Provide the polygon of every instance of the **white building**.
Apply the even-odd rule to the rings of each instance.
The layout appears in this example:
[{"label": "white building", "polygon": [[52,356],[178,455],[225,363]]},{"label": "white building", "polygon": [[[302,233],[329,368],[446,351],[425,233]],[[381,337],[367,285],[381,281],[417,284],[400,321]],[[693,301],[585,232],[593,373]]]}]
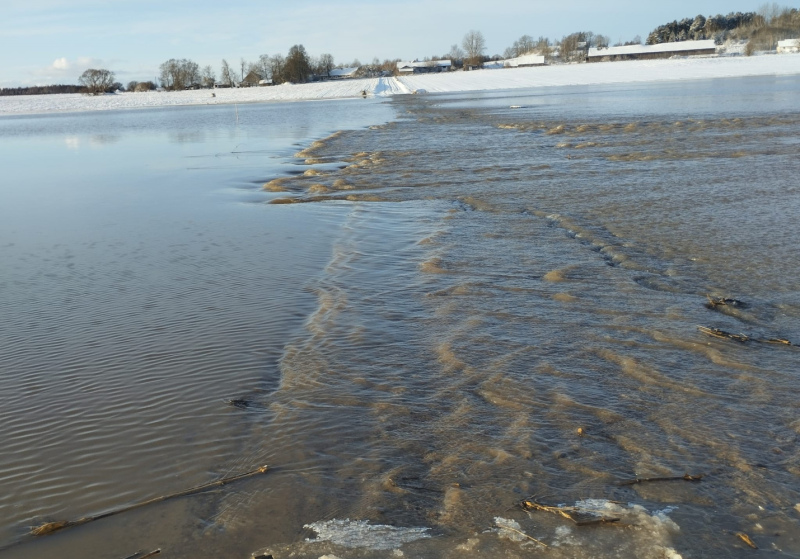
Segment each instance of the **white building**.
[{"label": "white building", "polygon": [[450,71],[452,66],[451,60],[435,60],[433,61],[403,61],[397,63],[397,71],[402,74],[442,72]]},{"label": "white building", "polygon": [[524,67],[541,66],[545,64],[545,56],[534,54],[527,54],[525,55],[508,59],[486,62],[482,65],[484,69],[490,69],[513,68]]},{"label": "white building", "polygon": [[587,62],[611,61],[616,60],[639,60],[644,59],[667,58],[674,56],[712,55],[716,53],[716,46],[713,40],[696,40],[646,45],[638,45],[592,48],[588,50]]},{"label": "white building", "polygon": [[328,76],[331,79],[350,79],[356,77],[356,74],[359,69],[358,67],[351,67],[347,68],[334,68],[329,71]]},{"label": "white building", "polygon": [[777,51],[779,53],[796,53],[800,52],[800,39],[787,39],[778,42]]}]

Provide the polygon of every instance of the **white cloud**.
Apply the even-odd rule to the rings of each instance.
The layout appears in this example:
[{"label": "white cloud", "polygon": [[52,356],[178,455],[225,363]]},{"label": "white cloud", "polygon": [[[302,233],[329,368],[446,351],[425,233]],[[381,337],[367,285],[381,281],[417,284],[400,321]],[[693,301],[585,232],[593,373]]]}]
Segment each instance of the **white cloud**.
[{"label": "white cloud", "polygon": [[57,70],[68,70],[70,67],[70,63],[64,56],[55,60],[52,65],[52,69]]}]

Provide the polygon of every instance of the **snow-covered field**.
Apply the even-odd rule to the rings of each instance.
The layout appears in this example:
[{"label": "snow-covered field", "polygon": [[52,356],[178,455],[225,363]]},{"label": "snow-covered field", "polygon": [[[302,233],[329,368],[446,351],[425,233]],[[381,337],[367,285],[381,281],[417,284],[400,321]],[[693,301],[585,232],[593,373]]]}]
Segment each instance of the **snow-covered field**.
[{"label": "snow-covered field", "polygon": [[290,84],[271,87],[170,92],[120,93],[94,97],[75,94],[0,97],[0,115],[123,109],[166,106],[336,99],[360,97],[364,91],[370,96],[388,96],[418,92],[463,92],[556,86],[666,81],[768,75],[800,75],[800,54],[785,54],[744,57],[701,57],[660,60],[596,63],[493,70],[368,79],[334,81],[297,85]]}]

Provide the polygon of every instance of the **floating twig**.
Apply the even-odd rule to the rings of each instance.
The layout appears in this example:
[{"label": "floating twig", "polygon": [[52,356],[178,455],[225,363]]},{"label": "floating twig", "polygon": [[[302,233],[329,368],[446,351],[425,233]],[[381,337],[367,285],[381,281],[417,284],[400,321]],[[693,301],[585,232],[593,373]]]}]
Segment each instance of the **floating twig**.
[{"label": "floating twig", "polygon": [[750,547],[754,549],[758,549],[757,545],[756,545],[748,535],[742,532],[737,532],[735,535]]},{"label": "floating twig", "polygon": [[792,346],[793,345],[788,339],[780,338],[770,338],[762,341],[765,343],[776,344],[780,344]]},{"label": "floating twig", "polygon": [[702,326],[698,326],[698,330],[703,333],[710,336],[722,339],[728,339],[736,341],[743,343],[750,341],[749,337],[743,334],[736,334],[730,333],[720,329],[706,327]]},{"label": "floating twig", "polygon": [[161,549],[160,548],[146,554],[139,558],[140,559],[147,559],[161,553]]},{"label": "floating twig", "polygon": [[534,510],[547,512],[555,514],[571,521],[580,526],[605,523],[612,523],[620,521],[620,518],[607,516],[597,513],[583,511],[576,507],[558,506],[550,506],[541,504],[529,499],[521,502],[522,508],[527,511]]},{"label": "floating twig", "polygon": [[541,541],[537,539],[532,537],[525,533],[512,527],[505,525],[503,525],[498,527],[504,530],[509,530],[519,534],[527,538],[532,541],[545,547],[546,548],[550,546]]},{"label": "floating twig", "polygon": [[[71,521],[59,521],[46,523],[32,529],[30,534],[34,536],[40,536],[47,535],[66,528],[80,525],[125,512],[148,505],[179,497],[192,495],[200,493],[212,488],[221,486],[235,482],[246,478],[265,473],[268,471],[268,466],[265,465],[253,471],[225,478],[168,495],[158,497],[145,501],[110,511],[95,515],[86,517]],[[149,557],[156,553],[160,553],[160,549],[146,556]]]},{"label": "floating twig", "polygon": [[656,482],[681,480],[695,482],[699,481],[703,478],[703,474],[691,475],[687,473],[681,476],[656,477],[648,478],[636,478],[629,480],[625,480],[618,483],[619,486],[627,486],[641,483]]}]

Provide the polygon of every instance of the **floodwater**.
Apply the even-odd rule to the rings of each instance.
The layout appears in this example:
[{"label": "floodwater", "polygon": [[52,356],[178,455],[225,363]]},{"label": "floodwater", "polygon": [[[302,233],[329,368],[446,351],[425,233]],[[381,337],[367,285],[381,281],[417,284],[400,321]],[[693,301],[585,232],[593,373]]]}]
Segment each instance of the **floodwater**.
[{"label": "floodwater", "polygon": [[[260,549],[281,557],[462,557],[743,557],[752,555],[745,538],[777,558],[800,556],[800,418],[797,414],[800,330],[800,261],[795,240],[800,204],[800,77],[789,77],[395,98],[386,104],[368,101],[241,107],[238,129],[227,107],[2,120],[0,138],[5,177],[0,208],[0,360],[3,404],[0,408],[0,533],[7,557],[123,557],[160,548],[164,557],[246,557]],[[35,539],[25,535],[32,525],[91,516],[265,465],[270,471],[199,495],[168,500]],[[523,501],[555,506],[606,522],[581,525],[549,510],[523,510]],[[703,479],[623,482],[688,475]]]}]

